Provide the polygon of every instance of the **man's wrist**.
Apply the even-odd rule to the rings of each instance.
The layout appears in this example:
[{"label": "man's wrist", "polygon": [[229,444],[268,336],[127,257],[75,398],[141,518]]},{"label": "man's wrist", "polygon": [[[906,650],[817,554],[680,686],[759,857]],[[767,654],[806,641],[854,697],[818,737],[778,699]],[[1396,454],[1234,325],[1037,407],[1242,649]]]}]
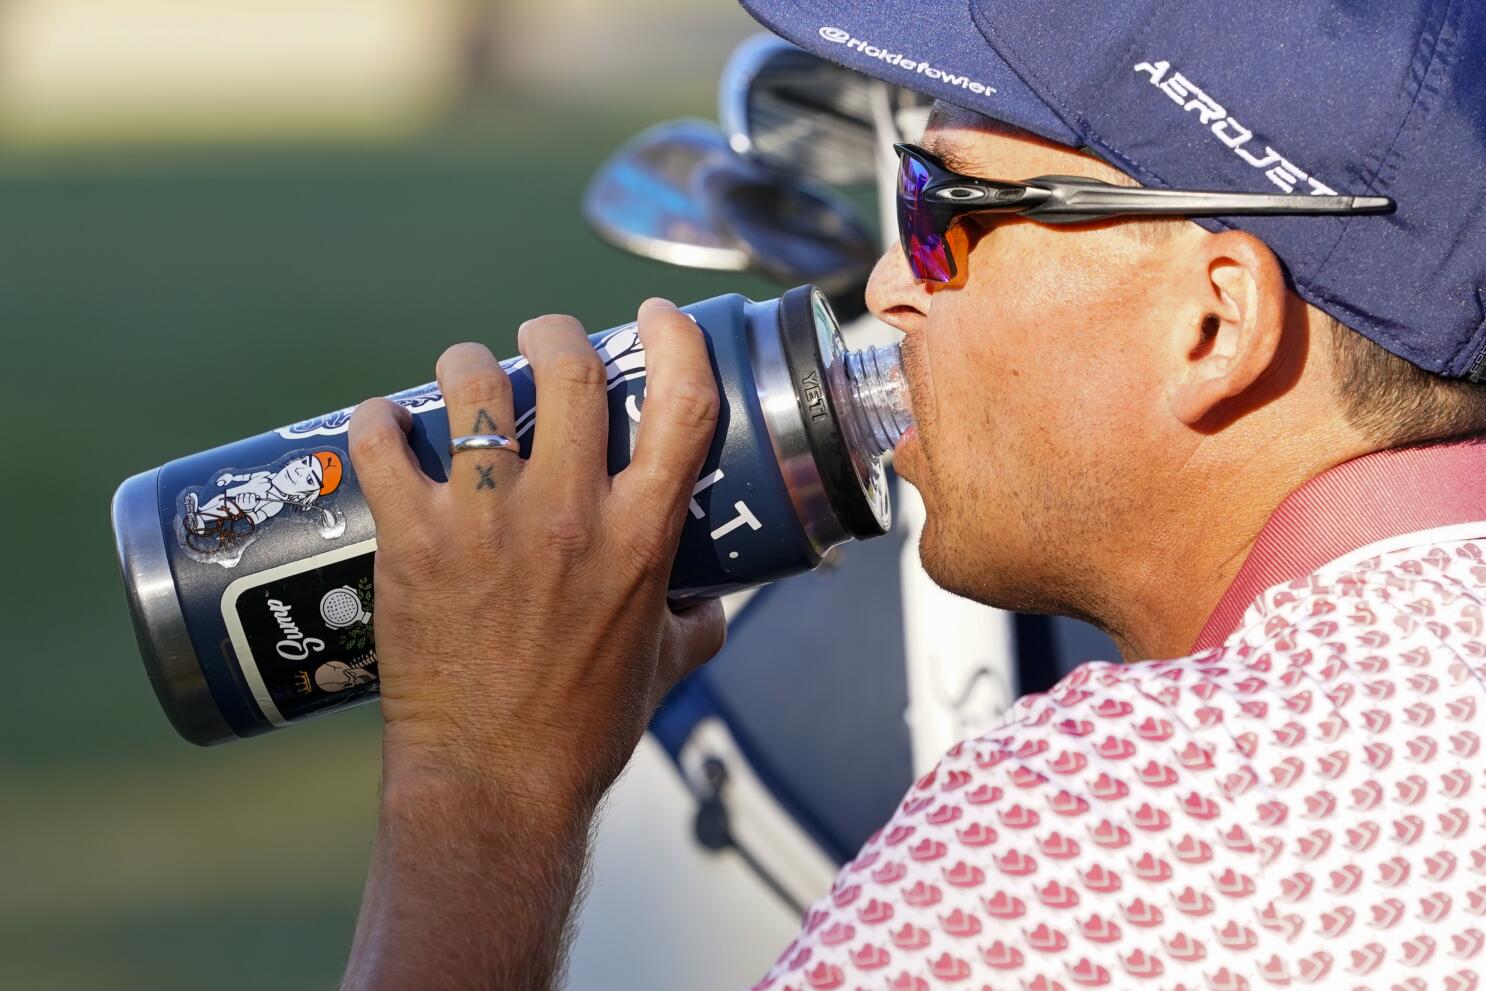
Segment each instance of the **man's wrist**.
[{"label": "man's wrist", "polygon": [[384,768],[376,845],[345,987],[359,989],[417,986],[431,969],[441,969],[446,985],[476,988],[548,988],[561,959],[562,939],[586,860],[591,810],[561,799],[556,791],[514,785],[497,769],[480,769],[441,750],[390,748],[384,738]]},{"label": "man's wrist", "polygon": [[384,741],[381,805],[383,813],[406,821],[406,817],[440,810],[455,821],[476,816],[494,826],[528,823],[536,830],[553,835],[568,834],[574,827],[585,831],[595,805],[564,782],[530,768],[513,771],[489,761],[489,757],[458,745],[449,746],[389,741]]}]

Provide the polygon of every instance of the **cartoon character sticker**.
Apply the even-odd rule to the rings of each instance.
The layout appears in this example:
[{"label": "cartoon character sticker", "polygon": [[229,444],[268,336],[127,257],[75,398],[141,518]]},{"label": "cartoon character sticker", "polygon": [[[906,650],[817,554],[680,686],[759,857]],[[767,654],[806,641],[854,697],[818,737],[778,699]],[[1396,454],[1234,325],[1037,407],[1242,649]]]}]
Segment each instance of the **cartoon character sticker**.
[{"label": "cartoon character sticker", "polygon": [[177,527],[183,548],[192,559],[232,569],[261,530],[289,508],[312,517],[321,536],[331,540],[345,532],[345,514],[327,500],[342,483],[345,461],[343,453],[326,449],[295,454],[273,465],[244,473],[221,471],[209,485],[186,490],[181,497]]}]

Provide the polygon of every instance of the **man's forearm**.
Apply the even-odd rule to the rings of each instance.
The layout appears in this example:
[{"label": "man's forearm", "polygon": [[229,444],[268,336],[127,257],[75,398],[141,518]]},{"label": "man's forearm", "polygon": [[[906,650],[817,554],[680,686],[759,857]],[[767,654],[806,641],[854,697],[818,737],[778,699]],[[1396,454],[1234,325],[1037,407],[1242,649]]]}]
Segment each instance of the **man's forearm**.
[{"label": "man's forearm", "polygon": [[[522,324],[517,340],[544,397],[531,452],[456,450],[443,483],[430,479],[410,442],[413,414],[384,398],[360,405],[349,426],[350,455],[377,529],[375,639],[383,720],[383,788],[377,842],[345,983],[347,989],[440,988],[546,991],[561,965],[567,924],[581,880],[593,811],[638,744],[660,698],[722,646],[726,619],[717,600],[678,612],[669,608],[668,583],[695,484],[715,436],[721,407],[706,336],[668,300],[651,299],[636,314],[645,354],[648,397],[630,465],[612,476],[607,467],[610,428],[604,366],[579,322],[558,314]],[[441,355],[436,371],[451,432],[518,435],[512,383],[488,347],[463,343]]]},{"label": "man's forearm", "polygon": [[591,814],[496,794],[486,787],[437,775],[389,776],[383,791],[376,842],[343,990],[405,988],[498,989],[502,991],[548,991],[562,960],[568,919],[583,873]]}]

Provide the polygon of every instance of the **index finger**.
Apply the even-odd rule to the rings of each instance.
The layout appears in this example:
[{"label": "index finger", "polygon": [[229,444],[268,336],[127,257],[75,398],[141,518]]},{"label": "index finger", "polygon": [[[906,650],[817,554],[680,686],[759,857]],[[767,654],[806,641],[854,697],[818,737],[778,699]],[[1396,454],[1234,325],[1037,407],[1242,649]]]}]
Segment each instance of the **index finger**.
[{"label": "index finger", "polygon": [[661,513],[664,524],[680,529],[683,514],[717,428],[720,412],[720,399],[705,336],[698,325],[666,299],[649,299],[639,308],[638,333],[646,355],[646,387],[636,442],[630,464],[615,480],[615,489],[633,495],[642,512]]},{"label": "index finger", "polygon": [[412,425],[411,415],[407,409],[384,398],[374,398],[359,404],[349,423],[348,441],[351,464],[380,534],[384,536],[395,532],[418,518],[434,484],[424,473],[408,443],[407,434]]}]

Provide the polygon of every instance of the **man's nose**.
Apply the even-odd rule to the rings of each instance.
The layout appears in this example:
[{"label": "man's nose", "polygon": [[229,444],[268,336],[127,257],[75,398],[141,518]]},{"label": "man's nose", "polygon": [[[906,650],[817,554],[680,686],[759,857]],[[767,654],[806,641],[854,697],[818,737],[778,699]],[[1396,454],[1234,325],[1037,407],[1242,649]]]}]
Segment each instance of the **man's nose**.
[{"label": "man's nose", "polygon": [[914,278],[899,244],[894,243],[881,257],[874,268],[866,288],[866,303],[871,312],[881,320],[906,334],[912,335],[921,330],[926,322],[930,295],[924,283]]}]

